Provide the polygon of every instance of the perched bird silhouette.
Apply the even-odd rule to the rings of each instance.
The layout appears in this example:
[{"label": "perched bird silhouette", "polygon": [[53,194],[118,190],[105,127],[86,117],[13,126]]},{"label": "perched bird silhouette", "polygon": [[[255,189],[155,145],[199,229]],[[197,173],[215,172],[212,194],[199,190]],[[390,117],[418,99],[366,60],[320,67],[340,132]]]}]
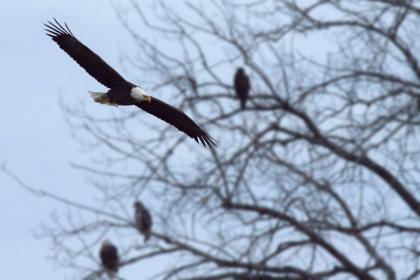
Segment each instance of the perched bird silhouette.
[{"label": "perched bird silhouette", "polygon": [[152,225],[153,223],[150,213],[140,201],[136,201],[134,204],[135,212],[135,223],[138,230],[144,237],[144,242],[147,242],[150,237]]},{"label": "perched bird silhouette", "polygon": [[108,240],[104,240],[102,243],[99,254],[103,268],[107,275],[108,275],[109,279],[113,279],[115,278],[118,271],[119,264],[119,260],[118,251],[117,247]]},{"label": "perched bird silhouette", "polygon": [[234,78],[234,86],[236,95],[239,100],[240,100],[241,108],[243,111],[246,107],[246,103],[249,96],[250,87],[250,81],[247,75],[242,67],[239,67],[236,72]]},{"label": "perched bird silhouette", "polygon": [[216,146],[215,141],[189,117],[182,111],[158,99],[147,94],[145,90],[138,86],[125,80],[119,73],[110,66],[96,54],[78,40],[70,30],[66,24],[62,25],[54,19],[55,23],[49,21],[46,25],[46,34],[51,37],[54,42],[71,57],[94,78],[109,89],[107,92],[90,92],[91,96],[95,102],[115,106],[121,105],[124,106],[134,105],[175,127],[179,130],[195,140],[198,144],[199,140],[205,147],[208,146],[212,148]]},{"label": "perched bird silhouette", "polygon": [[191,88],[196,95],[197,93],[197,82],[194,78],[189,76],[188,78],[187,76],[187,80],[189,81]]}]

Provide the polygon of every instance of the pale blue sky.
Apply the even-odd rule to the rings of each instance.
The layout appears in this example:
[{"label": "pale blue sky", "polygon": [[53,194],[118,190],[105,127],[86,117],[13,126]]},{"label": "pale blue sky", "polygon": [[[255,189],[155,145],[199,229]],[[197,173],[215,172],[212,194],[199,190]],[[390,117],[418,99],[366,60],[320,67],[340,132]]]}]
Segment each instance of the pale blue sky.
[{"label": "pale blue sky", "polygon": [[[84,174],[71,168],[69,162],[84,162],[90,160],[82,152],[79,144],[71,138],[71,132],[58,103],[60,99],[69,104],[91,103],[87,91],[104,88],[89,76],[50,40],[43,32],[43,23],[55,17],[61,21],[66,21],[81,40],[101,55],[112,65],[123,73],[119,59],[121,49],[130,48],[124,44],[130,40],[120,24],[109,1],[94,1],[76,0],[66,1],[44,0],[40,1],[26,0],[14,1],[2,0],[0,4],[0,89],[1,93],[0,120],[0,162],[6,162],[9,169],[34,187],[41,188],[77,200],[86,200],[89,186]],[[33,238],[41,223],[48,223],[50,211],[60,205],[45,199],[36,198],[18,187],[10,178],[0,173],[0,186],[1,190],[0,203],[1,222],[0,241],[2,252],[0,259],[2,266],[2,277],[6,279],[28,279],[33,277],[47,279],[62,279],[72,272],[63,270],[46,257],[50,252],[48,240]]]},{"label": "pale blue sky", "polygon": [[[44,34],[42,23],[55,17],[60,21],[67,22],[74,34],[120,72],[128,77],[133,78],[133,73],[126,75],[119,60],[122,50],[133,51],[132,41],[118,20],[110,1],[97,0],[93,1],[83,0],[60,1],[54,0],[0,0],[0,162],[6,162],[9,169],[30,185],[79,201],[89,202],[91,189],[84,173],[71,168],[70,162],[84,163],[89,162],[91,158],[71,136],[71,132],[59,104],[60,100],[72,105],[84,103],[92,113],[106,110],[91,101],[87,91],[104,88],[84,71]],[[64,270],[46,257],[52,253],[48,239],[36,239],[34,236],[42,223],[48,223],[51,210],[61,206],[56,203],[45,199],[37,198],[20,188],[8,177],[0,172],[0,238],[2,277],[8,279],[30,279],[34,277],[45,279],[63,279],[71,274],[72,270]],[[139,271],[144,272],[149,266],[124,268],[122,275],[128,279],[139,279]],[[315,53],[326,52],[325,41],[315,41],[313,37],[311,50]]]}]

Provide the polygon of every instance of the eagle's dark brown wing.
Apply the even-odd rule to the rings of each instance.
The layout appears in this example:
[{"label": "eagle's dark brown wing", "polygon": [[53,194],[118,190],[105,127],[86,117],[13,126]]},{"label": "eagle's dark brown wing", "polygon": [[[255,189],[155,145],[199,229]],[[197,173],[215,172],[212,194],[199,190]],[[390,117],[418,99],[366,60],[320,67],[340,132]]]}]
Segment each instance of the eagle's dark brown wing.
[{"label": "eagle's dark brown wing", "polygon": [[47,25],[45,23],[47,35],[51,37],[59,46],[62,49],[70,56],[93,77],[99,82],[109,88],[114,88],[119,87],[128,83],[123,77],[103,60],[96,54],[78,40],[71,32],[66,24],[64,24],[64,28],[58,21],[54,19],[55,23],[49,21]]},{"label": "eagle's dark brown wing", "polygon": [[235,73],[234,80],[234,84],[235,92],[238,98],[241,102],[241,110],[245,109],[247,99],[248,99],[250,88],[250,82],[248,76],[247,76],[242,68],[238,68],[237,72]]},{"label": "eagle's dark brown wing", "polygon": [[115,273],[118,272],[119,260],[118,252],[117,248],[113,245],[111,244],[107,244],[103,246],[102,247],[100,251],[100,257],[103,267],[108,270]]},{"label": "eagle's dark brown wing", "polygon": [[200,141],[205,147],[208,146],[212,148],[216,146],[215,140],[211,137],[203,130],[190,118],[184,113],[178,109],[156,98],[152,97],[151,103],[143,102],[136,104],[136,106],[170,124],[174,126],[179,130],[183,132],[196,141]]},{"label": "eagle's dark brown wing", "polygon": [[151,230],[153,223],[152,218],[148,209],[143,206],[136,208],[135,219],[136,224],[137,228],[140,232],[140,233],[144,235],[144,241],[147,242],[147,241],[150,237]]}]

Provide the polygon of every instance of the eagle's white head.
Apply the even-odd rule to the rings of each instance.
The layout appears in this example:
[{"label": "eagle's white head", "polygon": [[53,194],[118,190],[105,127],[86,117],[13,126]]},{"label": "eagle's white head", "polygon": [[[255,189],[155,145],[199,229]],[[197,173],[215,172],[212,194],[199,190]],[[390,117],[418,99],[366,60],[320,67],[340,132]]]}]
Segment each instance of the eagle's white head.
[{"label": "eagle's white head", "polygon": [[149,96],[145,90],[139,87],[133,87],[131,90],[130,94],[132,98],[139,102],[143,102],[145,101],[149,103],[151,103],[151,96]]}]

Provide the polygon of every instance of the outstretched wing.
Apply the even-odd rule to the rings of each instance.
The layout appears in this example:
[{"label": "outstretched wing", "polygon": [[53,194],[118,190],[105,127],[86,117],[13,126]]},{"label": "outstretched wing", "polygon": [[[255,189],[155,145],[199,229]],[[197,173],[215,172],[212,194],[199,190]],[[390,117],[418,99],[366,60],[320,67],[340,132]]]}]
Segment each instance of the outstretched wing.
[{"label": "outstretched wing", "polygon": [[186,114],[174,107],[156,98],[152,97],[151,103],[143,102],[136,104],[136,106],[170,124],[174,126],[179,130],[183,132],[193,139],[197,142],[201,142],[205,147],[208,146],[211,148],[216,147],[215,140],[211,137],[203,130],[190,118]]},{"label": "outstretched wing", "polygon": [[59,46],[62,49],[70,56],[93,77],[99,82],[109,88],[115,88],[128,82],[116,71],[96,54],[78,40],[72,33],[66,24],[64,24],[65,28],[54,18],[55,23],[48,21],[48,24],[44,24],[46,27],[46,35],[50,36]]}]

